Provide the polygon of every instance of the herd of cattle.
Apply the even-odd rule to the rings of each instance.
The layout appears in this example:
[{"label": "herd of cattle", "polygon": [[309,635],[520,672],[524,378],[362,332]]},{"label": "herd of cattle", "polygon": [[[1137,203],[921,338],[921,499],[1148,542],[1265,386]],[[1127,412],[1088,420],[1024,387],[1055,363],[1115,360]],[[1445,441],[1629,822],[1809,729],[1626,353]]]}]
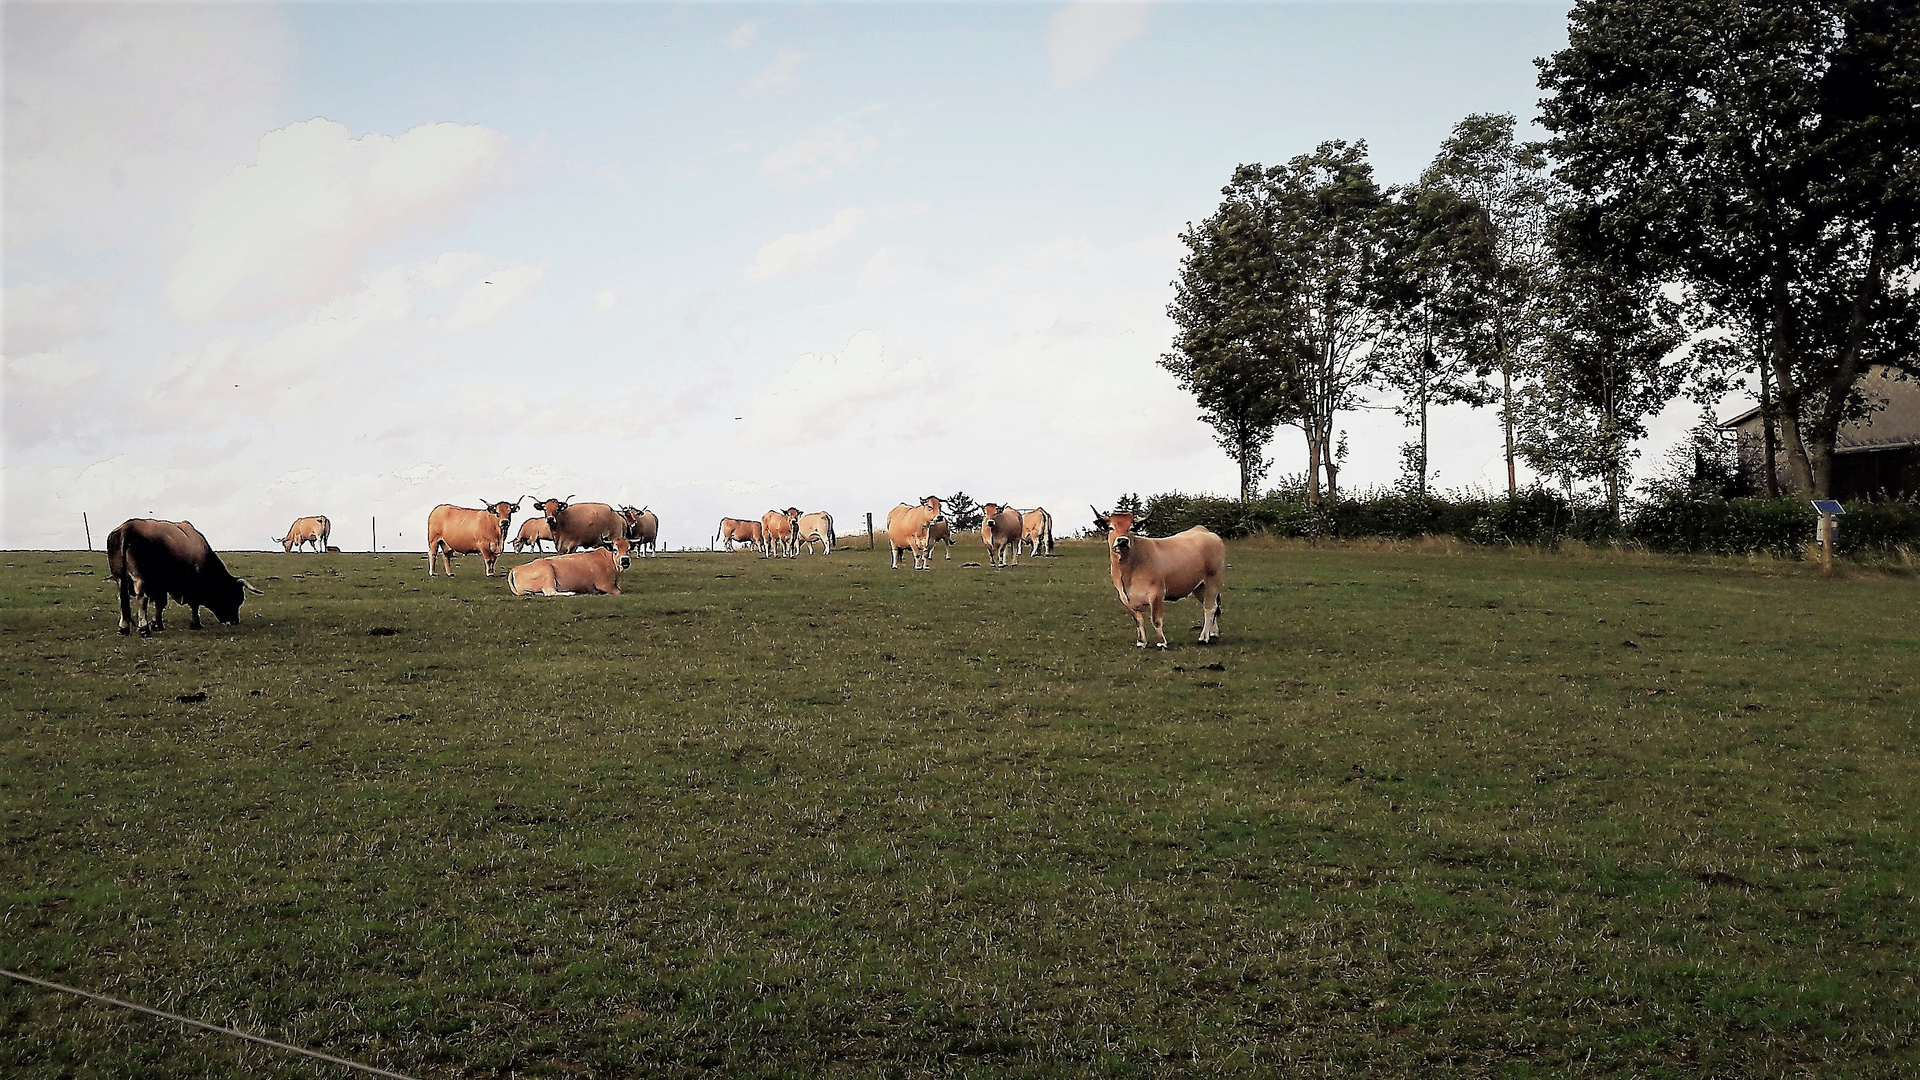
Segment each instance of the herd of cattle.
[{"label": "herd of cattle", "polygon": [[[119,585],[121,614],[118,629],[124,636],[134,628],[133,599],[139,600],[138,628],[143,636],[163,628],[168,598],[191,608],[191,629],[200,629],[199,609],[206,606],[222,623],[236,623],[245,592],[261,590],[230,574],[203,535],[190,523],[131,518],[112,531],[107,540],[110,575]],[[525,521],[512,544],[517,552],[551,542],[556,553],[509,569],[507,585],[514,595],[593,593],[619,595],[618,578],[636,552],[658,554],[659,518],[648,509],[569,499],[532,499],[540,516]],[[1112,584],[1136,622],[1139,646],[1144,647],[1149,619],[1164,649],[1163,603],[1196,594],[1204,610],[1201,643],[1218,639],[1225,552],[1222,539],[1200,526],[1160,540],[1134,535],[1132,514],[1102,515],[1095,509],[1096,524],[1108,534]],[[512,517],[531,496],[476,508],[440,504],[429,514],[427,536],[429,577],[440,568],[452,577],[452,555],[479,554],[489,577],[506,546]],[[731,550],[744,543],[765,558],[796,558],[802,545],[831,554],[836,538],[831,514],[790,509],[769,511],[758,520],[723,518],[713,541]],[[1043,507],[1024,511],[990,502],[982,506],[981,534],[991,567],[1016,565],[1023,550],[1034,556],[1053,551],[1052,517]],[[899,504],[886,517],[893,569],[907,552],[915,570],[931,570],[932,545],[945,542],[949,560],[955,534],[938,497],[928,496],[916,504]],[[278,543],[288,552],[301,545],[329,551],[330,520],[318,516],[299,518]]]}]

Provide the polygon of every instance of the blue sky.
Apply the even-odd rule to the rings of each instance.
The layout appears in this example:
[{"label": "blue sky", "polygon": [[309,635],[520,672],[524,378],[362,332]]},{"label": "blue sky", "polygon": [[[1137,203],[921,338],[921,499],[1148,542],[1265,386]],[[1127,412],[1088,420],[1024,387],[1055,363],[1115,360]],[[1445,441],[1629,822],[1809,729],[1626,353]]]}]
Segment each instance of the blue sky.
[{"label": "blue sky", "polygon": [[[382,516],[382,547],[409,548],[434,503],[550,493],[652,505],[673,544],[697,544],[718,517],[795,504],[850,520],[932,491],[1050,506],[1071,522],[1123,491],[1233,489],[1234,469],[1159,368],[1182,224],[1207,215],[1237,162],[1283,160],[1327,138],[1366,139],[1383,183],[1411,180],[1455,121],[1471,112],[1533,113],[1535,58],[1563,44],[1565,4],[1213,4],[475,5],[419,4],[7,8],[4,545],[73,546],[82,509],[98,524],[144,515],[193,519],[219,547],[257,547],[299,513],[329,513],[344,547],[364,547],[364,518]],[[1456,411],[1439,418],[1436,460],[1443,485],[1480,483],[1499,450],[1493,414]],[[1377,410],[1351,418],[1348,481],[1389,483],[1405,432]],[[1299,435],[1283,430],[1274,447],[1280,470],[1298,469]]]}]

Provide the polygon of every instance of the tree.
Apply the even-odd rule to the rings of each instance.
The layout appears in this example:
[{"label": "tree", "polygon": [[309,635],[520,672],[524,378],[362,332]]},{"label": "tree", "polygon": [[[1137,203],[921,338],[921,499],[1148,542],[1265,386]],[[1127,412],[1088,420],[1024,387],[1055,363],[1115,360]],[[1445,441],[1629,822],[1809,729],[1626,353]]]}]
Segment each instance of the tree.
[{"label": "tree", "polygon": [[1358,390],[1372,379],[1368,360],[1380,315],[1374,299],[1384,197],[1373,180],[1365,144],[1329,141],[1281,166],[1239,165],[1214,216],[1182,235],[1190,247],[1169,313],[1176,323],[1175,350],[1160,360],[1199,401],[1222,444],[1241,466],[1241,499],[1249,499],[1268,466],[1264,447],[1280,424],[1300,427],[1308,446],[1308,500],[1338,491],[1334,430],[1338,412],[1356,406]]},{"label": "tree", "polygon": [[1562,266],[1548,295],[1549,323],[1541,341],[1533,382],[1523,389],[1516,406],[1517,446],[1530,465],[1571,489],[1576,482],[1595,481],[1603,485],[1613,519],[1618,522],[1625,471],[1634,453],[1631,445],[1646,434],[1645,421],[1678,396],[1687,378],[1688,366],[1670,358],[1685,338],[1676,304],[1645,283],[1624,282],[1604,268],[1574,264]]},{"label": "tree", "polygon": [[1382,307],[1382,324],[1372,360],[1378,383],[1400,394],[1394,411],[1417,427],[1418,440],[1402,448],[1410,493],[1423,497],[1427,494],[1430,405],[1453,403],[1484,405],[1492,398],[1484,379],[1488,369],[1468,348],[1469,329],[1486,320],[1484,296],[1475,284],[1490,275],[1491,232],[1480,209],[1446,188],[1416,185],[1394,191],[1385,212],[1385,244],[1376,298]]},{"label": "tree", "polygon": [[1543,144],[1516,141],[1514,116],[1503,114],[1475,114],[1460,120],[1421,179],[1422,186],[1448,189],[1481,210],[1490,233],[1491,257],[1479,265],[1483,272],[1479,283],[1484,315],[1477,325],[1475,352],[1489,357],[1501,373],[1501,408],[1510,499],[1517,493],[1514,398],[1516,380],[1541,332],[1544,311],[1541,290],[1551,264],[1550,238],[1555,186],[1547,171]]},{"label": "tree", "polygon": [[984,516],[977,503],[965,491],[958,491],[942,500],[942,512],[956,533],[964,533],[981,527]]},{"label": "tree", "polygon": [[1237,168],[1218,210],[1198,226],[1190,224],[1180,237],[1188,247],[1168,313],[1176,325],[1173,349],[1159,360],[1196,399],[1219,444],[1240,469],[1240,501],[1250,501],[1271,464],[1265,450],[1276,428],[1285,420],[1288,403],[1283,382],[1287,366],[1281,354],[1293,346],[1284,329],[1284,295],[1272,220],[1274,210],[1263,189],[1258,165]]},{"label": "tree", "polygon": [[1920,374],[1920,357],[1910,346],[1920,285],[1920,5],[1872,0],[1583,0],[1570,16],[1569,47],[1540,63],[1543,114],[1559,176],[1574,192],[1580,241],[1629,275],[1683,284],[1721,329],[1764,330],[1764,356],[1783,451],[1794,485],[1821,498],[1832,493],[1832,452],[1841,425],[1866,410],[1857,383],[1873,363]]}]

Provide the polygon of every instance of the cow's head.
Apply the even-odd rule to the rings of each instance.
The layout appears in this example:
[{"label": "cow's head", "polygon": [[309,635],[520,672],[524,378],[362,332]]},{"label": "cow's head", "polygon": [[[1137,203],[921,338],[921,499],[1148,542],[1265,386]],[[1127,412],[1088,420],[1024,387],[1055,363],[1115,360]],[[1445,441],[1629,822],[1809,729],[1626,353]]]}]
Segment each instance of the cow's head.
[{"label": "cow's head", "polygon": [[210,583],[210,588],[204,598],[204,604],[221,624],[237,624],[239,620],[239,610],[247,591],[261,595],[261,591],[243,578],[230,578],[223,583]]},{"label": "cow's head", "polygon": [[619,570],[626,570],[630,565],[631,539],[623,532],[615,534],[612,538],[612,551],[615,562]]},{"label": "cow's head", "polygon": [[942,511],[942,505],[941,500],[936,496],[930,495],[923,498],[920,505],[930,509],[938,516]]},{"label": "cow's head", "polygon": [[566,511],[572,495],[565,499],[548,498],[543,500],[537,500],[536,504],[542,511],[550,527],[557,527],[559,517]]},{"label": "cow's head", "polygon": [[1131,532],[1134,521],[1134,514],[1116,512],[1106,519],[1109,527],[1109,544],[1111,557],[1116,562],[1124,562],[1129,558],[1135,545],[1135,538]]}]

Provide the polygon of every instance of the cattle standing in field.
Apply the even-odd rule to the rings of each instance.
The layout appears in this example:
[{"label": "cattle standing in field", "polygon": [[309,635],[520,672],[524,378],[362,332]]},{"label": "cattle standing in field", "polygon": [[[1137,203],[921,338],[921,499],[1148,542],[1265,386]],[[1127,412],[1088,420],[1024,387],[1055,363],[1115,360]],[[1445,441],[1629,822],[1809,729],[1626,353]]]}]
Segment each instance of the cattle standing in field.
[{"label": "cattle standing in field", "polygon": [[723,517],[715,538],[716,543],[724,541],[728,551],[734,550],[737,543],[747,543],[751,549],[758,550],[762,540],[762,523],[757,520]]},{"label": "cattle standing in field", "polygon": [[989,567],[1007,567],[1010,552],[1013,565],[1017,565],[1024,528],[1022,516],[1018,510],[992,503],[982,505],[983,520],[981,528],[983,540],[987,549]]},{"label": "cattle standing in field", "polygon": [[797,557],[797,540],[799,511],[796,507],[783,510],[771,510],[762,516],[762,557]]},{"label": "cattle standing in field", "polygon": [[483,509],[472,509],[446,504],[439,505],[430,513],[427,529],[430,578],[435,572],[435,557],[439,558],[449,577],[453,576],[449,554],[479,554],[483,558],[485,574],[491,576],[494,564],[504,549],[511,518],[518,508],[518,500],[496,502]]},{"label": "cattle standing in field", "polygon": [[1103,517],[1095,508],[1096,523],[1109,530],[1111,580],[1121,601],[1135,619],[1138,631],[1137,647],[1146,645],[1146,621],[1149,613],[1158,639],[1157,648],[1168,648],[1162,620],[1163,603],[1196,594],[1203,609],[1203,623],[1199,640],[1203,645],[1217,640],[1220,632],[1221,600],[1226,559],[1224,541],[1203,526],[1196,526],[1171,537],[1155,539],[1130,535],[1135,516],[1121,512]]},{"label": "cattle standing in field", "polygon": [[292,525],[285,536],[273,542],[280,544],[288,554],[297,547],[312,543],[316,552],[331,550],[328,546],[331,528],[330,520],[325,516],[310,516],[297,519]]},{"label": "cattle standing in field", "polygon": [[930,525],[940,516],[941,504],[937,496],[926,496],[918,505],[900,504],[888,512],[887,524],[892,556],[891,568],[897,568],[899,550],[909,550],[913,560],[913,570],[930,570]]},{"label": "cattle standing in field", "polygon": [[930,523],[928,532],[929,538],[929,549],[933,543],[945,543],[944,556],[946,560],[951,561],[951,551],[955,542],[951,523],[943,517],[939,517]]},{"label": "cattle standing in field", "polygon": [[553,534],[544,517],[531,517],[524,522],[512,544],[516,553],[522,552],[530,547],[537,552],[542,550],[541,543],[553,543]]},{"label": "cattle standing in field", "polygon": [[1020,511],[1023,522],[1023,542],[1030,546],[1029,554],[1034,557],[1052,553],[1054,545],[1051,515],[1043,508],[1037,507],[1033,509]]},{"label": "cattle standing in field", "polygon": [[628,528],[627,520],[609,504],[588,502],[572,503],[565,499],[535,500],[543,512],[558,554],[564,554],[599,547],[615,547],[616,537],[621,541],[620,546],[624,551]]},{"label": "cattle standing in field", "polygon": [[813,548],[816,543],[823,545],[823,553],[831,555],[836,538],[832,516],[826,512],[814,512],[801,515],[798,519],[797,542],[806,544],[809,555],[814,553]]},{"label": "cattle standing in field", "polygon": [[[164,612],[170,598],[191,608],[190,629],[200,630],[199,608],[205,605],[221,623],[236,624],[245,591],[262,592],[244,580],[233,577],[202,535],[190,522],[172,522],[149,519],[129,519],[113,530],[105,540],[111,579],[119,584],[121,614],[117,632],[128,635],[134,625],[130,599],[140,597],[139,631],[143,637],[164,629]],[[154,610],[149,620],[149,604]]]},{"label": "cattle standing in field", "polygon": [[636,509],[629,506],[622,506],[620,513],[628,525],[627,534],[629,540],[635,549],[643,549],[649,554],[657,554],[657,544],[659,532],[659,520],[656,514],[645,508]]},{"label": "cattle standing in field", "polygon": [[598,548],[569,554],[544,557],[510,569],[507,573],[508,586],[513,595],[522,596],[536,593],[550,596],[562,593],[620,595],[618,580],[620,573],[630,562],[627,552]]}]

